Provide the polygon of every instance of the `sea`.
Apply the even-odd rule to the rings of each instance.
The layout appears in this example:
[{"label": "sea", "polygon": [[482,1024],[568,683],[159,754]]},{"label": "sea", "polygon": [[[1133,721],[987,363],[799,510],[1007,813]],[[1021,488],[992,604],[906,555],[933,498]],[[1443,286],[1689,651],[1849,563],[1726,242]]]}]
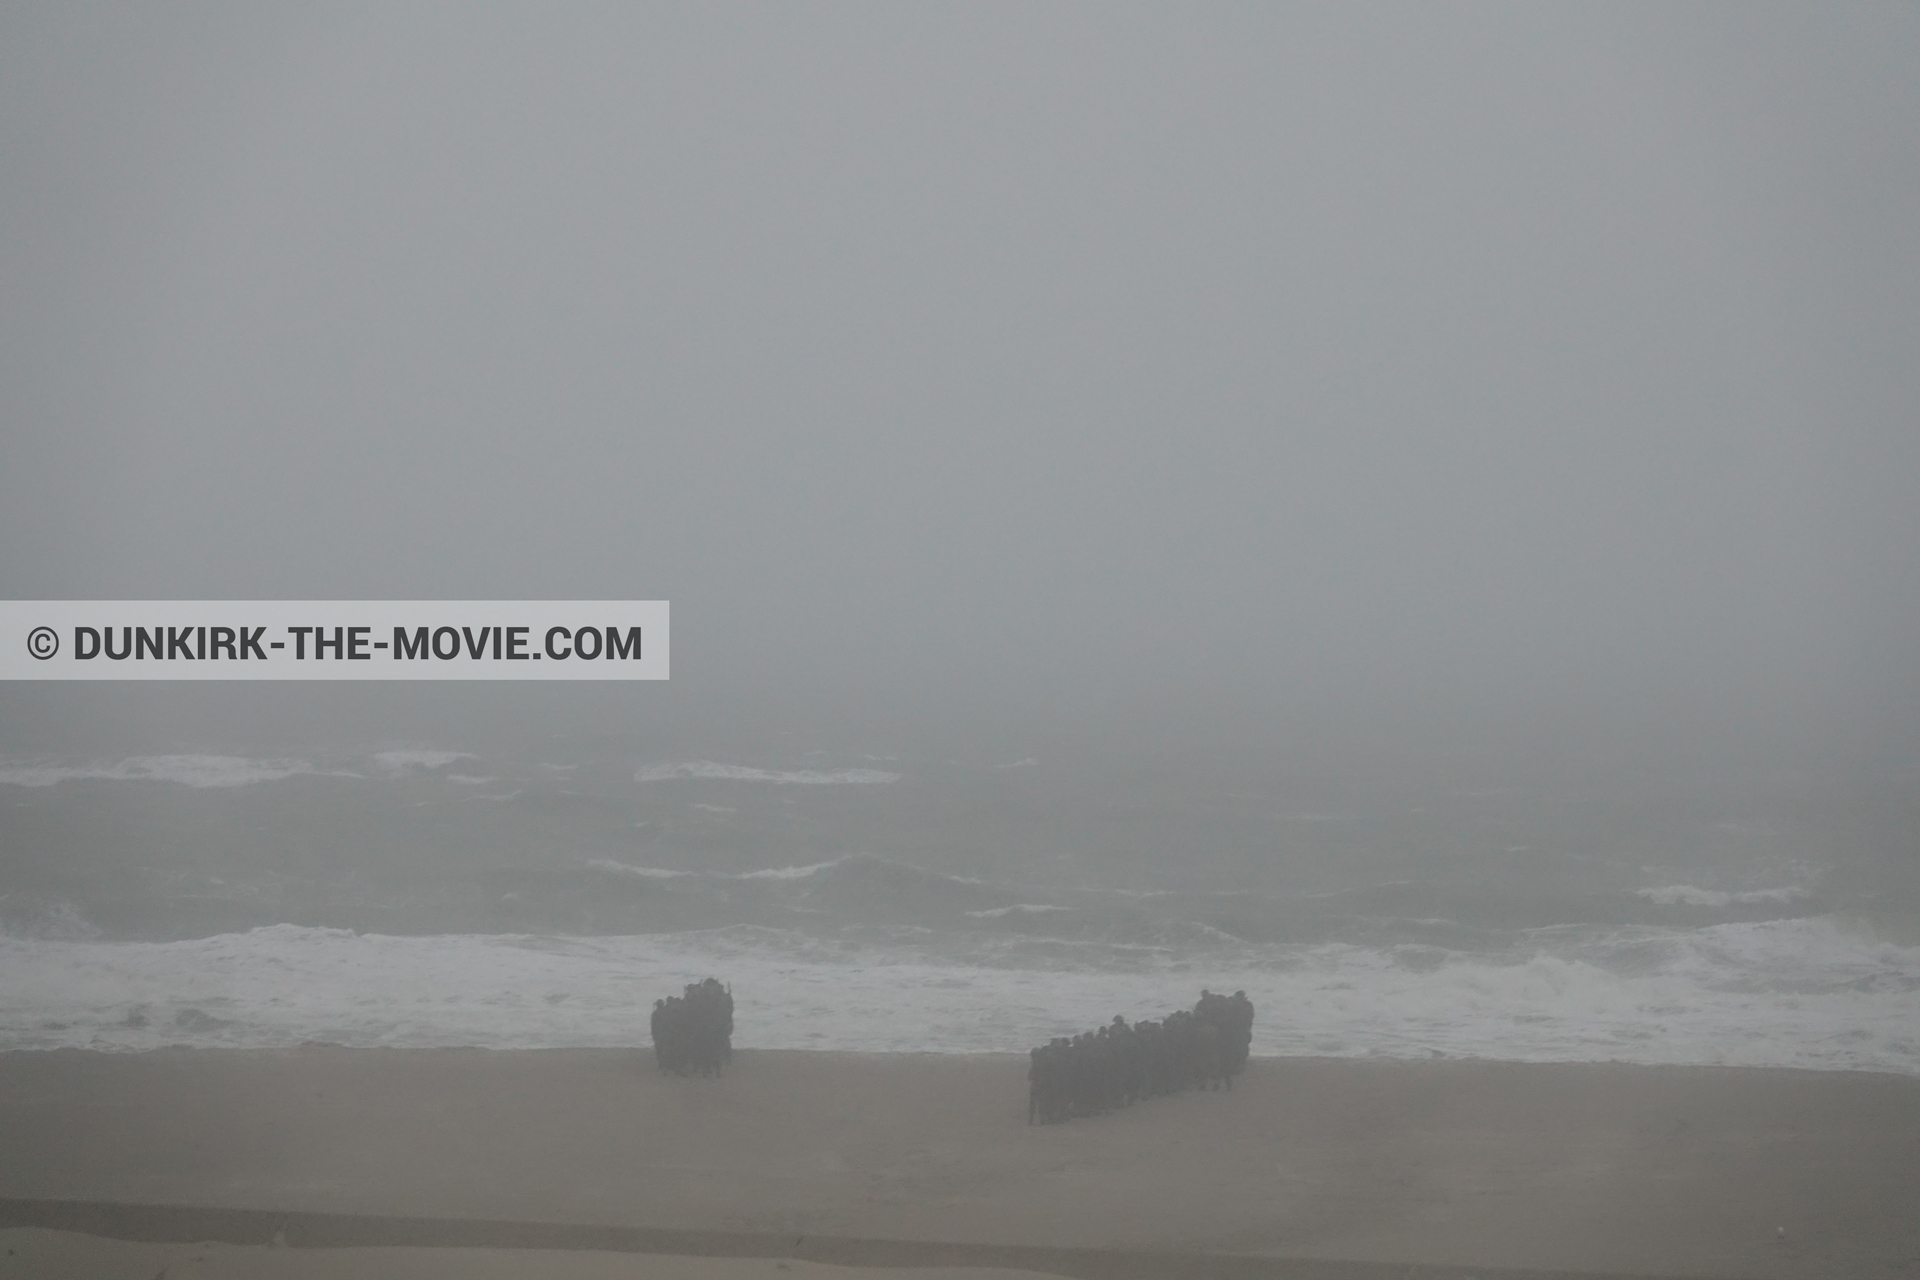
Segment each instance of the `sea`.
[{"label": "sea", "polygon": [[1878,876],[1874,837],[1839,839],[1818,812],[1764,794],[1638,793],[1496,787],[1300,785],[1255,771],[789,747],[683,755],[560,742],[496,754],[444,744],[382,744],[300,755],[199,752],[121,757],[0,759],[0,1049],[142,1051],[168,1047],[644,1047],[652,1001],[710,975],[733,987],[738,1047],[896,1053],[1020,1052],[1051,1037],[1191,1006],[1203,990],[1244,991],[1256,1006],[1255,1054],[1736,1065],[1920,1073],[1920,911],[1908,882]]}]

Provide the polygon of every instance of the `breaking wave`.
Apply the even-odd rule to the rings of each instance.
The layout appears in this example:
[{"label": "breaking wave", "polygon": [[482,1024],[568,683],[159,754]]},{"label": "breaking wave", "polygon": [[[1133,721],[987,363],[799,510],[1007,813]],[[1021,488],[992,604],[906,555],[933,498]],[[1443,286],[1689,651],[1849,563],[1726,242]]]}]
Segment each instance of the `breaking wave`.
[{"label": "breaking wave", "polygon": [[1709,890],[1687,884],[1637,890],[1637,895],[1657,905],[1668,906],[1680,905],[1718,907],[1740,904],[1790,903],[1810,896],[1806,889],[1797,886],[1755,891],[1733,892]]},{"label": "breaking wave", "polygon": [[600,870],[646,878],[670,879],[690,875],[695,873],[684,871],[631,865],[604,858],[589,860],[588,866]]},{"label": "breaking wave", "polygon": [[713,973],[734,983],[738,1043],[746,1047],[941,1052],[1013,1051],[1118,1014],[1134,1018],[1191,1003],[1200,988],[1246,991],[1259,1008],[1255,1052],[1339,1056],[1473,1056],[1511,1060],[1718,1064],[1920,1072],[1920,948],[1891,945],[1820,918],[1733,924],[1562,945],[1547,937],[1502,955],[1339,943],[1223,949],[1135,948],[1122,966],[1110,949],[1045,939],[978,938],[963,945],[910,930],[863,940],[752,926],[613,937],[460,934],[402,937],[283,925],[171,944],[0,937],[0,1048],[142,1050],[172,1044],[270,1048],[317,1040],[357,1046],[518,1048],[642,1045],[652,998]]},{"label": "breaking wave", "polygon": [[410,768],[438,769],[459,760],[477,758],[472,753],[431,749],[396,749],[374,753],[370,758],[382,768],[396,772]]},{"label": "breaking wave", "polygon": [[776,771],[705,761],[694,761],[643,767],[634,774],[635,783],[646,783],[680,780],[713,780],[762,782],[785,785],[883,784],[899,781],[901,774],[866,768],[849,768],[831,771],[798,770],[794,771]]},{"label": "breaking wave", "polygon": [[1067,911],[1071,908],[1048,904],[1035,904],[1019,903],[1001,907],[968,911],[963,914],[973,918],[988,919],[1004,917],[1016,913],[1033,915]]},{"label": "breaking wave", "polygon": [[319,772],[311,762],[293,759],[262,759],[208,755],[157,755],[134,757],[110,764],[96,763],[76,765],[12,762],[0,765],[0,783],[26,787],[45,787],[68,781],[97,780],[169,782],[195,788],[235,787],[279,780],[294,776]]}]

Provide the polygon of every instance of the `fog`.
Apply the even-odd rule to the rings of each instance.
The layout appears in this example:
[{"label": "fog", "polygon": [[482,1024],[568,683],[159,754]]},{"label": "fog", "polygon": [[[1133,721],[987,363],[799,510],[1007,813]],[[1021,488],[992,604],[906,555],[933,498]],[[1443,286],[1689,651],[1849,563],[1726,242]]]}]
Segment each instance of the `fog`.
[{"label": "fog", "polygon": [[[1914,1275],[1920,1032],[1920,5],[1189,3],[325,4],[11,0],[0,28],[0,601],[670,601],[669,681],[0,681],[0,1231],[22,1274],[440,1266],[420,1245],[515,1246],[496,1272],[618,1267],[616,1250],[652,1249],[647,1275],[1027,1266],[1020,1274],[1263,1274]],[[642,628],[567,612],[546,620],[632,638]]]},{"label": "fog", "polygon": [[1601,787],[1897,787],[1915,776],[1920,604],[1910,506],[1916,462],[1918,18],[1910,8],[1736,5],[1655,9],[1486,6],[721,6],[516,13],[449,7],[17,6],[0,18],[0,356],[2,589],[13,598],[669,598],[679,630],[669,686],[355,688],[17,685],[0,692],[0,744],[13,755],[645,734],[714,752],[795,732],[845,748],[1252,761],[1256,772]]}]

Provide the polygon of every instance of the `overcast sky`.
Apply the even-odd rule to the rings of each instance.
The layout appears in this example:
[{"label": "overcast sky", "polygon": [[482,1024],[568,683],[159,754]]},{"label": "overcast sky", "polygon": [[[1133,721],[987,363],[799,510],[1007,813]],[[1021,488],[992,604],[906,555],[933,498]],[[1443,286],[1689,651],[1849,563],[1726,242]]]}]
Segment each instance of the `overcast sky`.
[{"label": "overcast sky", "polygon": [[[1920,8],[1892,6],[1194,5],[207,6],[53,4],[0,10],[0,593],[17,598],[669,598],[675,610],[673,685],[600,691],[253,689],[259,715],[367,715],[375,733],[457,706],[553,724],[701,718],[993,722],[1011,736],[1137,715],[1195,741],[1261,724],[1358,725],[1533,754],[1599,735],[1626,751],[1674,740],[1913,755],[1920,625]],[[232,691],[105,687],[0,691],[12,749],[57,742],[61,724],[192,716]]]}]

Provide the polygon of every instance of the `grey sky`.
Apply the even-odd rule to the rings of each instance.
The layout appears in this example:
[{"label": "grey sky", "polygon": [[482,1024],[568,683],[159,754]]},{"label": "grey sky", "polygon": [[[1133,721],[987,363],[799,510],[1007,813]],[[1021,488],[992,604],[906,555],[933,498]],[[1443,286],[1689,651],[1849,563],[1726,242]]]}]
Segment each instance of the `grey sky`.
[{"label": "grey sky", "polygon": [[[1911,752],[1920,596],[1913,511],[1920,397],[1920,12],[1909,6],[970,6],[142,7],[14,4],[0,18],[0,535],[9,597],[646,597],[675,603],[674,685],[608,694],[254,692],[255,706],[433,710],[452,704],[595,723],[656,713],[786,716],[986,717],[1017,735],[1110,715],[1151,717],[1194,739],[1259,723],[1400,725],[1436,751],[1485,733],[1522,754],[1597,734],[1625,751],[1673,738]],[[0,691],[11,739],[27,742],[68,716],[192,710],[204,689]]]}]

